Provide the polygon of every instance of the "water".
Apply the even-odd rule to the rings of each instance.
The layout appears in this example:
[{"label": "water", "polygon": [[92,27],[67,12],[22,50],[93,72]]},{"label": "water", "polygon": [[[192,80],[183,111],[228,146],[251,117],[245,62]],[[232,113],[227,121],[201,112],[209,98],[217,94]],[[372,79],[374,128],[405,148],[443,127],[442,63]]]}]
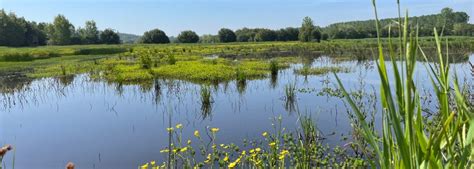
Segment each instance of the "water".
[{"label": "water", "polygon": [[[166,157],[158,152],[168,144],[167,130],[170,115],[173,124],[183,123],[185,139],[189,138],[196,142],[192,136],[193,130],[200,130],[203,136],[207,126],[220,128],[217,143],[241,143],[244,138],[251,139],[261,138],[261,132],[272,131],[272,118],[281,116],[283,120],[282,124],[289,132],[299,129],[298,115],[310,115],[325,137],[324,142],[332,146],[347,143],[341,139],[350,136],[351,129],[345,106],[340,98],[316,94],[324,88],[335,88],[334,78],[332,74],[317,76],[296,76],[292,70],[303,66],[295,63],[290,69],[280,71],[276,79],[271,78],[247,81],[245,86],[238,86],[235,81],[211,87],[213,99],[212,110],[209,115],[202,115],[200,99],[200,85],[178,80],[158,80],[154,84],[142,85],[124,85],[90,80],[87,75],[78,75],[62,79],[50,78],[35,80],[21,80],[5,81],[0,98],[1,107],[0,112],[0,144],[11,144],[15,146],[15,168],[36,168],[40,169],[63,168],[68,161],[73,161],[79,168],[134,168],[151,160],[163,161]],[[352,68],[352,72],[338,74],[345,86],[350,89],[363,89],[368,93],[377,93],[379,83],[379,79],[373,62],[344,61],[336,64]],[[298,89],[312,92],[297,92],[297,100],[293,112],[285,106],[284,93],[285,84],[295,83]],[[419,63],[415,77],[422,95],[427,96],[432,92],[426,69]],[[473,86],[469,63],[452,64],[461,79],[466,77],[467,83]],[[322,57],[309,64],[313,66],[332,65],[337,62],[327,57]],[[7,167],[11,165],[12,156],[10,153],[4,160]],[[434,107],[436,103],[425,102],[430,107]],[[380,113],[376,113],[374,119],[380,119]],[[474,54],[468,59],[473,62]],[[389,64],[388,69],[393,70]]]}]

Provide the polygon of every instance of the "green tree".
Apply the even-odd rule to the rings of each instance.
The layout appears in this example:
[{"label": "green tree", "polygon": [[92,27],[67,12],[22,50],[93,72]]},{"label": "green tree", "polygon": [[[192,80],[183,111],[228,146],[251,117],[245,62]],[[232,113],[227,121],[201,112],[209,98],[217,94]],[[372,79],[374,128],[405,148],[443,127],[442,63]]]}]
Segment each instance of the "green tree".
[{"label": "green tree", "polygon": [[170,40],[168,36],[162,30],[158,29],[155,29],[145,32],[140,41],[142,42],[140,43],[162,43],[160,44],[166,43],[170,43]]},{"label": "green tree", "polygon": [[299,30],[298,28],[288,27],[287,28],[281,29],[277,31],[276,32],[277,36],[277,40],[280,41],[294,41],[298,40]]},{"label": "green tree", "polygon": [[100,33],[100,42],[106,44],[119,44],[121,43],[120,38],[117,32],[116,32],[112,29],[108,28],[101,32]]},{"label": "green tree", "polygon": [[267,29],[262,29],[260,30],[259,30],[255,36],[255,40],[258,41],[275,41],[277,38],[277,33],[276,35],[275,31]]},{"label": "green tree", "polygon": [[30,46],[46,45],[47,39],[46,33],[41,29],[40,29],[38,24],[35,22],[27,22],[26,27],[25,37],[26,43],[25,45]]},{"label": "green tree", "polygon": [[321,38],[321,40],[328,40],[329,38],[329,34],[327,33],[322,33]]},{"label": "green tree", "polygon": [[81,39],[82,43],[87,44],[95,44],[99,42],[99,32],[95,21],[91,20],[92,21],[87,21],[85,22],[85,26],[83,29],[79,29],[78,32]]},{"label": "green tree", "polygon": [[179,34],[177,38],[180,43],[197,43],[199,40],[199,36],[193,31],[189,30],[187,31],[183,31]]},{"label": "green tree", "polygon": [[223,28],[219,30],[218,34],[220,41],[221,42],[225,43],[230,42],[235,42],[236,40],[236,35],[232,30],[225,28]]},{"label": "green tree", "polygon": [[303,19],[303,22],[299,32],[299,37],[300,41],[304,42],[308,42],[313,40],[313,31],[315,28],[313,21],[310,17],[309,18],[308,16]]},{"label": "green tree", "polygon": [[454,24],[454,26],[453,31],[454,35],[463,36],[474,36],[474,26],[473,24],[461,23],[456,23],[458,24]]},{"label": "green tree", "polygon": [[20,19],[16,17],[16,15],[12,13],[8,14],[3,10],[0,10],[0,45],[3,46],[20,46],[24,45],[25,41],[25,33],[26,31],[24,23],[19,22]]},{"label": "green tree", "polygon": [[316,42],[320,42],[321,38],[322,34],[321,36],[321,31],[320,30],[316,28],[317,29],[313,29],[312,34],[311,32],[313,40],[318,41]]},{"label": "green tree", "polygon": [[219,37],[216,35],[204,34],[206,35],[202,35],[199,40],[200,43],[218,43],[219,41]]},{"label": "green tree", "polygon": [[67,45],[71,43],[71,39],[74,32],[74,27],[67,19],[67,18],[62,15],[59,15],[55,17],[54,21],[49,30],[48,37],[49,35],[49,41],[48,43],[55,45]]}]

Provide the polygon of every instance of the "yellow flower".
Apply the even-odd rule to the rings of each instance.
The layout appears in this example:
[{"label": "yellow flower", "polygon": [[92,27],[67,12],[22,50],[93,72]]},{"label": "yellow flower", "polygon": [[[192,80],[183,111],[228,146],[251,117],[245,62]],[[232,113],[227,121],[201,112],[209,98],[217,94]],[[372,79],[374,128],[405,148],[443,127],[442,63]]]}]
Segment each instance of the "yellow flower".
[{"label": "yellow flower", "polygon": [[159,152],[161,153],[165,153],[169,152],[169,149],[164,149]]},{"label": "yellow flower", "polygon": [[214,143],[214,145],[212,145],[212,149],[215,149],[217,147]]},{"label": "yellow flower", "polygon": [[184,152],[188,150],[187,149],[189,148],[185,147],[181,149],[180,152]]},{"label": "yellow flower", "polygon": [[203,162],[208,163],[211,161],[211,154],[208,154],[208,155],[205,161]]},{"label": "yellow flower", "polygon": [[184,126],[180,123],[176,125],[177,130],[178,129],[180,129]]},{"label": "yellow flower", "polygon": [[229,159],[229,157],[227,153],[226,154],[223,160],[225,162],[227,162]]},{"label": "yellow flower", "polygon": [[243,150],[241,154],[242,156],[246,154],[246,153],[245,149],[244,152]]},{"label": "yellow flower", "polygon": [[168,133],[169,132],[171,132],[175,129],[171,127],[172,128],[167,128]]},{"label": "yellow flower", "polygon": [[269,142],[269,146],[273,147],[274,146],[277,144],[275,142],[271,142],[270,144]]},{"label": "yellow flower", "polygon": [[282,150],[284,151],[280,152],[279,160],[284,160],[285,156],[290,153],[289,152],[288,150]]},{"label": "yellow flower", "polygon": [[236,164],[237,163],[233,162],[229,164],[228,167],[229,169],[233,169],[236,165]]},{"label": "yellow flower", "polygon": [[211,128],[211,132],[214,133],[218,132],[220,129],[218,128]]},{"label": "yellow flower", "polygon": [[229,169],[232,169],[233,168],[240,162],[241,158],[240,156],[239,158],[238,158],[233,162],[228,165]]},{"label": "yellow flower", "polygon": [[145,163],[147,164],[142,165],[141,168],[142,169],[148,169],[148,167],[149,163]]},{"label": "yellow flower", "polygon": [[224,147],[226,145],[224,144],[220,144],[220,147]]},{"label": "yellow flower", "polygon": [[256,151],[253,149],[252,149],[248,152],[253,153]]},{"label": "yellow flower", "polygon": [[198,130],[197,129],[194,133],[194,136],[199,138],[200,136],[200,134]]},{"label": "yellow flower", "polygon": [[263,132],[262,135],[264,137],[265,137],[269,134],[267,132]]},{"label": "yellow flower", "polygon": [[283,155],[281,155],[277,158],[279,158],[279,160],[284,160],[285,156]]},{"label": "yellow flower", "polygon": [[256,148],[255,150],[256,152],[260,152],[261,150],[261,148]]},{"label": "yellow flower", "polygon": [[156,162],[155,161],[151,161],[150,164],[153,166],[155,166]]},{"label": "yellow flower", "polygon": [[188,139],[187,144],[191,144],[192,143],[190,139],[189,141]]}]

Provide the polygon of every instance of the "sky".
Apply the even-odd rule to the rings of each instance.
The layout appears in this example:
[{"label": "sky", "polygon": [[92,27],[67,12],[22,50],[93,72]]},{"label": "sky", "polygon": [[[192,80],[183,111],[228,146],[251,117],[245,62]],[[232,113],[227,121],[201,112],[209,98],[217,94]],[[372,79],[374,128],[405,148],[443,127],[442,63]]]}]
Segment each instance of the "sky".
[{"label": "sky", "polygon": [[[0,7],[8,12],[12,12],[29,20],[40,22],[52,22],[56,15],[63,14],[77,27],[83,27],[86,20],[95,20],[99,29],[112,28],[122,33],[130,33],[140,35],[144,32],[156,28],[163,30],[170,36],[175,36],[184,30],[192,30],[199,34],[216,34],[219,29],[224,27],[235,30],[244,27],[277,29],[287,27],[297,27],[301,25],[302,19],[306,16],[311,17],[317,26],[325,26],[336,22],[373,19],[374,15],[372,4],[372,0],[0,0]],[[457,11],[464,11],[471,16],[469,23],[474,23],[474,0],[401,0],[402,11],[408,10],[410,16],[439,13],[442,8],[449,7]],[[377,0],[377,6],[380,18],[398,16],[397,11],[396,0]]]}]

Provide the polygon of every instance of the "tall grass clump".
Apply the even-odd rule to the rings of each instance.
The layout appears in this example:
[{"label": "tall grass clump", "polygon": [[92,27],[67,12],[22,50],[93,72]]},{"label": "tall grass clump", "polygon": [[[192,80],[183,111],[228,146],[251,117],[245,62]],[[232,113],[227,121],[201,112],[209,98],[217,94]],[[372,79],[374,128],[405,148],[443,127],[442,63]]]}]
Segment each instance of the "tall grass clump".
[{"label": "tall grass clump", "polygon": [[140,53],[139,59],[141,64],[141,67],[145,69],[150,69],[152,65],[151,53],[152,52],[148,51],[146,52]]},{"label": "tall grass clump", "polygon": [[201,87],[200,96],[201,94],[201,110],[203,118],[204,119],[208,117],[211,113],[212,109],[212,98],[211,91],[209,86],[206,85]]},{"label": "tall grass clump", "polygon": [[296,94],[297,90],[296,88],[296,84],[294,84],[290,83],[290,84],[285,85],[285,103],[284,108],[285,106],[286,111],[291,112],[295,112],[296,110]]},{"label": "tall grass clump", "polygon": [[271,75],[273,75],[273,76],[278,74],[278,70],[279,70],[278,66],[278,62],[274,59],[272,59],[269,64],[270,72],[271,70]]},{"label": "tall grass clump", "polygon": [[[434,130],[427,130],[429,118],[423,116],[419,93],[415,83],[414,72],[417,64],[417,58],[420,53],[428,62],[428,56],[426,56],[418,43],[417,30],[409,30],[408,12],[403,21],[399,15],[398,27],[399,33],[398,41],[399,45],[398,54],[396,54],[391,36],[388,40],[388,53],[390,60],[389,64],[393,67],[393,76],[389,76],[383,50],[383,44],[380,38],[380,27],[375,0],[373,0],[376,22],[379,58],[376,64],[380,78],[380,87],[382,114],[382,135],[380,136],[370,129],[364,118],[362,111],[354,102],[336,75],[337,80],[349,104],[361,123],[362,134],[376,154],[376,163],[370,162],[373,168],[378,167],[384,169],[397,168],[468,168],[472,166],[474,161],[473,148],[474,127],[473,110],[468,105],[466,98],[461,93],[456,76],[450,77],[448,46],[445,53],[441,45],[442,36],[438,35],[436,28],[434,30],[438,60],[436,64],[425,63],[425,66],[430,73],[430,78],[437,97],[438,107],[437,118],[434,122]],[[400,4],[397,2],[400,10]],[[400,62],[396,62],[399,58]]]},{"label": "tall grass clump", "polygon": [[296,85],[291,83],[286,85],[285,86],[285,100],[289,101],[293,101],[296,100]]}]

